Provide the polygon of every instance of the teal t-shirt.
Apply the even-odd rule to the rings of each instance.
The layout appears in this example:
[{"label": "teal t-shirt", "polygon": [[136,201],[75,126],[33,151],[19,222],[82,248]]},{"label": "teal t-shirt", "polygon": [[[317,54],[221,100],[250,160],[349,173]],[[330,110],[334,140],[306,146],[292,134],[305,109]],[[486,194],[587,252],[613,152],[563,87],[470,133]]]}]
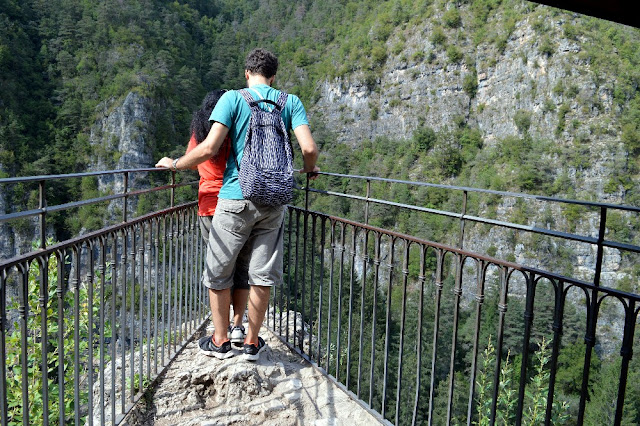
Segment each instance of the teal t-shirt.
[{"label": "teal t-shirt", "polygon": [[[236,156],[238,164],[240,164],[244,148],[246,133],[248,129],[251,115],[250,107],[238,91],[234,90],[225,93],[218,101],[211,115],[209,120],[221,123],[229,128],[229,132],[232,142],[232,149]],[[226,199],[243,199],[238,179],[238,171],[233,153],[228,158],[223,180],[223,185],[219,194],[219,198]],[[289,94],[285,107],[282,112],[282,117],[287,130],[292,130],[301,125],[309,124],[303,104],[297,96]],[[256,101],[261,98],[254,92],[257,91],[262,98],[276,102],[281,92],[265,84],[259,84],[247,89]],[[272,106],[265,103],[259,103],[260,107],[265,109]]]}]

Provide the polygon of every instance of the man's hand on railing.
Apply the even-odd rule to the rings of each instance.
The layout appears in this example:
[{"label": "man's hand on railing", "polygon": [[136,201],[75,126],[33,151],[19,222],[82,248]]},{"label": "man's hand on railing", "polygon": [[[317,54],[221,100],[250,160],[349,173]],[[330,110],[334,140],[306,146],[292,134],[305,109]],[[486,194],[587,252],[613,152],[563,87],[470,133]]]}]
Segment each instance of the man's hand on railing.
[{"label": "man's hand on railing", "polygon": [[162,167],[170,169],[173,169],[173,159],[168,157],[164,157],[158,161],[155,166],[156,167],[160,168]]},{"label": "man's hand on railing", "polygon": [[309,173],[309,179],[312,180],[316,179],[318,176],[318,174],[316,173],[320,172],[320,170],[318,166],[314,166],[313,169],[314,170],[308,170],[304,169],[304,168],[299,170],[299,173]]}]

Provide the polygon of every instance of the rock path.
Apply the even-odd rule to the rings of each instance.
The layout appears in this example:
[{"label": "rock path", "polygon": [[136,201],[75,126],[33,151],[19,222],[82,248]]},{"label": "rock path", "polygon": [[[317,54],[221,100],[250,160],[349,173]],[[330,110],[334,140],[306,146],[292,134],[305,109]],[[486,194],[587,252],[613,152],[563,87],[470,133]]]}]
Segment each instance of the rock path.
[{"label": "rock path", "polygon": [[125,423],[132,426],[153,425],[217,426],[242,425],[280,426],[291,425],[335,426],[343,425],[368,426],[380,424],[378,420],[353,400],[343,391],[296,354],[291,352],[279,339],[263,327],[261,334],[268,345],[257,362],[243,360],[241,356],[220,360],[202,355],[198,351],[196,339],[190,343],[174,361],[156,387],[128,416]]}]

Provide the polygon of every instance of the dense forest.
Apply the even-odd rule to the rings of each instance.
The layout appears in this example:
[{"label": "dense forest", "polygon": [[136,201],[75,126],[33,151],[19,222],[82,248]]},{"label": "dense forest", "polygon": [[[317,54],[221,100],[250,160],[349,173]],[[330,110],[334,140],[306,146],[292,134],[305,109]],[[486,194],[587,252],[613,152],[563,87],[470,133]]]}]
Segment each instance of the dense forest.
[{"label": "dense forest", "polygon": [[[71,0],[0,0],[0,177],[82,172],[94,167],[99,156],[106,167],[118,168],[121,153],[93,141],[97,121],[134,94],[147,101],[151,112],[147,122],[137,123],[151,159],[184,152],[191,115],[208,89],[243,87],[243,59],[251,48],[262,45],[277,53],[282,63],[275,86],[299,95],[308,109],[314,135],[323,152],[320,165],[324,171],[406,179],[628,204],[640,207],[640,33],[637,29],[565,12],[521,0],[396,0],[384,1],[180,0],[105,0],[98,2]],[[577,325],[567,325],[567,340],[579,341],[565,346],[558,373],[559,399],[569,404],[567,413],[575,413],[583,353]],[[390,209],[377,209],[370,223],[442,242],[450,235],[451,225],[437,218],[424,222]],[[607,424],[618,365],[595,361],[594,370],[593,402],[588,406],[588,424]],[[488,70],[495,70],[508,61],[519,67],[512,82],[500,84],[519,105],[510,112],[499,111],[489,96],[480,97]],[[454,202],[444,193],[378,186],[372,196],[384,193],[399,202],[441,206]],[[84,181],[59,183],[48,188],[50,205],[90,196],[97,191],[96,183]],[[54,219],[57,237],[100,226],[103,215],[88,208],[78,218],[58,217]],[[634,216],[612,215],[608,223],[611,234],[623,242],[637,242],[640,221]],[[5,211],[36,206],[38,192],[14,187],[6,192]],[[312,203],[315,209],[359,219],[362,213],[352,204],[319,198]],[[402,91],[425,75],[449,75],[440,86],[424,87],[418,102]],[[632,259],[624,259],[624,289],[637,292],[640,269]],[[570,229],[589,225],[579,220],[582,211],[578,207],[552,213]],[[448,91],[457,91],[465,104],[444,114],[435,104]],[[628,387],[629,401],[638,401],[640,393],[636,355]],[[523,224],[540,213],[518,204],[509,219]],[[562,269],[576,262],[568,248],[549,255]],[[344,95],[332,108],[328,92],[351,93],[357,89],[364,102],[358,111],[351,95]],[[532,70],[564,73],[546,85],[526,73]],[[628,403],[625,421],[633,425],[640,421],[638,407]],[[338,179],[323,179],[316,184],[320,190],[334,184],[349,191],[349,184]],[[485,217],[494,217],[499,207],[495,201],[477,207]],[[436,412],[446,411],[445,390],[439,390]],[[485,253],[494,256],[502,241],[488,241]],[[517,375],[520,354],[513,352],[510,375]],[[517,348],[518,330],[512,329],[507,337]],[[526,48],[517,45],[526,36],[536,40]],[[465,313],[462,321],[470,334],[471,315]],[[382,129],[362,134],[357,126]],[[553,308],[541,307],[542,322]],[[405,73],[393,83],[389,78],[399,70]],[[491,319],[498,315],[495,306],[485,314]],[[523,312],[517,301],[509,312]],[[486,131],[487,122],[493,122],[493,135]],[[510,251],[505,260],[518,261]],[[560,52],[572,54],[566,62]],[[493,357],[487,346],[486,359]]]},{"label": "dense forest", "polygon": [[[245,52],[260,44],[278,53],[282,65],[275,85],[300,96],[308,108],[315,136],[326,159],[323,170],[450,183],[584,199],[605,199],[635,205],[639,204],[637,155],[640,150],[640,37],[635,29],[522,1],[481,0],[456,2],[423,0],[294,2],[271,1],[105,1],[101,2],[1,0],[0,7],[0,97],[0,172],[3,177],[87,171],[98,156],[109,159],[99,164],[116,168],[121,154],[91,140],[92,129],[100,115],[117,108],[132,92],[151,102],[149,122],[139,123],[151,159],[183,151],[191,114],[209,89],[243,87],[242,68]],[[483,74],[515,54],[539,68],[549,68],[566,43],[580,46],[571,63],[556,60],[566,73],[551,89],[523,75],[517,77],[526,88],[510,94],[524,104],[505,118],[478,97]],[[409,85],[424,68],[445,71],[456,78],[456,90],[467,96],[469,107],[443,115],[427,104],[422,111],[402,100],[397,85]],[[341,103],[338,111],[330,111],[326,99],[326,83],[366,88],[367,114],[353,112]],[[360,125],[373,128],[387,117],[409,123],[403,133],[382,131],[363,139],[348,128]],[[96,189],[92,184],[69,183],[66,187],[51,187],[52,201],[75,198]],[[535,54],[511,47],[515,33],[525,27],[533,30]],[[480,124],[484,115],[513,127],[491,142]],[[14,190],[6,205],[35,205],[34,192]],[[406,81],[391,85],[384,77],[397,67],[411,69]],[[604,167],[599,188],[583,186],[582,179]],[[594,90],[588,93],[576,83],[582,76]],[[604,163],[595,163],[596,150],[609,153]],[[423,89],[437,98],[441,88]],[[84,223],[60,225],[79,229]],[[523,100],[536,98],[532,107]],[[547,131],[536,127],[547,122]]]}]

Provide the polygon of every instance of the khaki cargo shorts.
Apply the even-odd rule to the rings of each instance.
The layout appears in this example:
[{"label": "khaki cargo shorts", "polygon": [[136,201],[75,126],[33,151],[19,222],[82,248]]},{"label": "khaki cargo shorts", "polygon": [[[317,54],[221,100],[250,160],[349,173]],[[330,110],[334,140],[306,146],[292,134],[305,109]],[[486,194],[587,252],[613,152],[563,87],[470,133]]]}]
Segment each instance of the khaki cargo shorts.
[{"label": "khaki cargo shorts", "polygon": [[203,284],[210,289],[219,290],[230,288],[234,283],[234,269],[247,270],[248,283],[252,285],[269,286],[280,285],[283,274],[283,234],[284,206],[273,207],[254,204],[248,200],[239,200],[219,199],[216,211],[213,217],[209,234],[203,279]]},{"label": "khaki cargo shorts", "polygon": [[[239,289],[249,290],[250,286],[248,282],[248,266],[240,262],[236,262],[235,272],[234,273],[232,290]],[[202,237],[207,245],[208,243],[212,220],[213,216],[199,216],[199,223]],[[244,258],[241,253],[238,259]],[[203,273],[203,280],[206,273],[206,269]]]}]

